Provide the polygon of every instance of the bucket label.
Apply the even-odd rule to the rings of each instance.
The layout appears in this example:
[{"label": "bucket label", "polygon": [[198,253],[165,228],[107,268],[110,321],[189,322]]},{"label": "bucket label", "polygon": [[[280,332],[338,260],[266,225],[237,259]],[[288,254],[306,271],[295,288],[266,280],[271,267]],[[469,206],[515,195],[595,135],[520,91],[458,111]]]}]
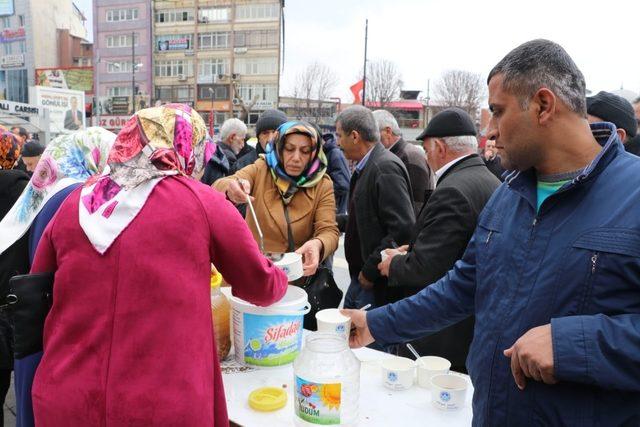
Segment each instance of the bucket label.
[{"label": "bucket label", "polygon": [[244,359],[245,363],[257,366],[279,366],[293,362],[299,353],[302,340],[302,326],[303,316],[275,315],[260,315],[244,313],[243,319],[244,329]]},{"label": "bucket label", "polygon": [[296,376],[295,379],[295,411],[297,416],[301,419],[310,423],[322,425],[335,425],[340,424],[341,390],[341,383],[331,383],[321,384],[308,381]]}]

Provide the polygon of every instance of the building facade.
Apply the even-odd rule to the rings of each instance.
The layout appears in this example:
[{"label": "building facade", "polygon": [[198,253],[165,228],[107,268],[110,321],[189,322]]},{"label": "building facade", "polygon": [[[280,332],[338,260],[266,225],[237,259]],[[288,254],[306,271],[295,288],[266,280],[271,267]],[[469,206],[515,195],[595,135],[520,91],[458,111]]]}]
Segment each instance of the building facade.
[{"label": "building facade", "polygon": [[[62,67],[60,53],[65,50],[59,44],[61,30],[69,39],[76,39],[78,43],[85,42],[87,35],[83,16],[71,0],[15,0],[11,2],[2,2],[7,8],[0,11],[0,96],[11,101],[29,102],[29,86],[35,85],[35,68]],[[92,56],[85,49],[83,55]]]},{"label": "building facade", "polygon": [[[96,96],[94,103],[94,124],[101,120],[101,124],[114,130],[121,126],[111,126],[110,123],[119,123],[134,111],[149,106],[152,90],[152,8],[150,0],[93,0],[94,38],[93,48],[94,92]],[[135,93],[135,108],[132,98]]]},{"label": "building facade", "polygon": [[263,110],[276,107],[278,102],[282,12],[283,2],[276,0],[155,0],[153,4],[154,89],[152,103],[180,102],[192,105],[211,126],[220,125],[225,119],[235,116],[254,124]]}]

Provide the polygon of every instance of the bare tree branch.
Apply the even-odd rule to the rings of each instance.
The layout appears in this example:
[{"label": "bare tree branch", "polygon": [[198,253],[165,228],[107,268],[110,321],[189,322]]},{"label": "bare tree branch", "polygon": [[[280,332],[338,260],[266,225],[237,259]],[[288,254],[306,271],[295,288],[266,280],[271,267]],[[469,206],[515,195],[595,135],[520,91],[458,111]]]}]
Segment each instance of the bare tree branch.
[{"label": "bare tree branch", "polygon": [[367,70],[366,93],[366,99],[374,103],[379,104],[377,108],[383,108],[392,101],[399,98],[400,91],[403,86],[403,81],[395,63],[388,60],[380,60],[368,64]]},{"label": "bare tree branch", "polygon": [[[294,107],[297,118],[315,119],[316,122],[321,118],[322,101],[328,99],[336,85],[337,77],[334,71],[326,65],[316,61],[310,64],[302,71],[297,75],[295,84],[293,88]],[[319,101],[316,103],[311,101]],[[312,104],[317,104],[312,107]]]},{"label": "bare tree branch", "polygon": [[438,103],[444,107],[451,107],[453,106],[461,108],[468,112],[474,119],[477,115],[477,112],[485,96],[485,84],[480,74],[475,74],[468,71],[460,70],[448,70],[442,74],[441,79],[437,83],[434,90]]}]

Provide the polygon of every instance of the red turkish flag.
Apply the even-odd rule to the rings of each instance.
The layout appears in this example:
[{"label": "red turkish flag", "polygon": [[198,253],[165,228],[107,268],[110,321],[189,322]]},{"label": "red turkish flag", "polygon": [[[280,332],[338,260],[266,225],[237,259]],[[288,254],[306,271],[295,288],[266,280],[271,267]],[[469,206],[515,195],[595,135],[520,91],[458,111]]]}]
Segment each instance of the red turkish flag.
[{"label": "red turkish flag", "polygon": [[360,104],[362,101],[362,92],[364,89],[364,79],[362,79],[350,87],[351,92],[353,93],[354,99],[354,104]]}]

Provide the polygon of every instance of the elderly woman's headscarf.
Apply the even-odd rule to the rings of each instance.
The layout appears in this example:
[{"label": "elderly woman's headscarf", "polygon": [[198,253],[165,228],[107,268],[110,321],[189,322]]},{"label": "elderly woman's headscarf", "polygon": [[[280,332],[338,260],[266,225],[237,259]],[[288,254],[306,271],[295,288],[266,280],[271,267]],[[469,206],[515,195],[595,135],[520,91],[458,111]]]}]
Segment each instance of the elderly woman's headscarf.
[{"label": "elderly woman's headscarf", "polygon": [[125,125],[117,137],[108,159],[109,170],[92,182],[82,190],[80,202],[80,225],[96,250],[103,255],[120,234],[135,218],[146,202],[154,187],[165,177],[179,174],[189,176],[199,173],[204,167],[214,148],[207,136],[206,126],[199,114],[189,106],[181,104],[167,104],[160,107],[149,108],[138,111]]},{"label": "elderly woman's headscarf", "polygon": [[49,199],[62,190],[73,184],[84,182],[91,176],[102,173],[107,164],[107,156],[117,135],[102,128],[92,127],[85,130],[59,136],[51,141],[43,153],[29,182],[12,208],[0,222],[0,234],[2,238],[0,244],[0,254],[26,233],[35,218]]},{"label": "elderly woman's headscarf", "polygon": [[22,148],[22,144],[18,140],[13,134],[4,129],[5,130],[0,130],[0,169],[4,170],[13,169],[13,168],[20,156]]},{"label": "elderly woman's headscarf", "polygon": [[[265,158],[273,179],[285,204],[289,203],[299,188],[308,188],[313,187],[318,184],[327,170],[327,160],[321,145],[322,140],[315,129],[308,123],[301,121],[290,121],[281,125],[278,129],[273,142],[267,145]],[[286,137],[292,134],[302,134],[308,136],[311,140],[312,151],[311,152],[310,160],[305,169],[299,176],[291,176],[286,173],[282,157],[283,150]]]}]

